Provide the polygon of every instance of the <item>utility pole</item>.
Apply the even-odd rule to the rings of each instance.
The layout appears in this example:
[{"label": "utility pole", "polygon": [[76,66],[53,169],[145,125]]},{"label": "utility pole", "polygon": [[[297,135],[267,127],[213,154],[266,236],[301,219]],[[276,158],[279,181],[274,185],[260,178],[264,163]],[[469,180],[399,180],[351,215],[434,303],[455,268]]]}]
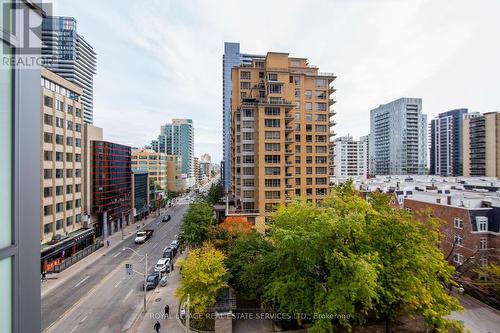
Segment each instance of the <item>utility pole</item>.
[{"label": "utility pole", "polygon": [[148,262],[147,256],[147,252],[145,255],[145,264],[144,281],[144,287],[143,285],[144,293],[143,308],[143,312],[146,313],[146,294],[147,274],[147,260]]}]

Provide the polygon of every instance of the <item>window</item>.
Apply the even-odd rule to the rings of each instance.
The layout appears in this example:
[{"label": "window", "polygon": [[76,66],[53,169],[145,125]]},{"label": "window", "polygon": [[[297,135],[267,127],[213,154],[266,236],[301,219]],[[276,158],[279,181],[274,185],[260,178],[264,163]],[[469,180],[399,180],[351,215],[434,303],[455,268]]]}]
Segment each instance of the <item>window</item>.
[{"label": "window", "polygon": [[69,210],[73,208],[73,201],[67,201],[66,204],[66,210]]},{"label": "window", "polygon": [[245,152],[253,152],[254,150],[254,144],[243,144],[242,147],[242,151]]},{"label": "window", "polygon": [[280,132],[278,131],[265,131],[265,139],[280,139]]},{"label": "window", "polygon": [[268,87],[268,92],[271,94],[281,94],[282,92],[282,85],[278,84],[269,84]]},{"label": "window", "polygon": [[75,125],[75,131],[77,132],[81,132],[81,124],[77,123]]},{"label": "window", "polygon": [[64,220],[62,219],[60,219],[56,221],[56,230],[62,229],[63,227]]},{"label": "window", "polygon": [[67,129],[69,130],[73,130],[73,122],[68,120],[67,121]]},{"label": "window", "polygon": [[53,231],[53,224],[51,223],[47,224],[45,224],[44,227],[44,232],[45,234],[50,233],[54,232]]},{"label": "window", "polygon": [[265,151],[280,151],[280,144],[278,143],[266,143],[265,146]]},{"label": "window", "polygon": [[57,203],[56,206],[56,213],[62,212],[64,210],[63,207],[64,209],[64,204],[62,203]]},{"label": "window", "polygon": [[63,178],[64,174],[63,176],[63,169],[56,169],[56,173],[55,174],[56,178]]},{"label": "window", "polygon": [[460,218],[454,218],[454,227],[458,229],[463,229],[463,220]]},{"label": "window", "polygon": [[66,220],[66,226],[71,226],[73,223],[73,216],[69,216],[71,217],[67,217]]},{"label": "window", "polygon": [[250,120],[245,120],[242,122],[243,128],[253,128],[254,126],[254,122]]},{"label": "window", "polygon": [[44,197],[48,197],[52,196],[53,190],[53,188],[51,187],[44,187]]},{"label": "window", "polygon": [[326,111],[327,109],[326,103],[315,103],[315,110],[318,111]]},{"label": "window", "polygon": [[[75,193],[80,193],[81,191],[81,184],[75,184]],[[81,169],[76,169],[76,171],[77,171]]]},{"label": "window", "polygon": [[68,162],[72,162],[73,160],[73,154],[71,153],[66,153],[66,161]]},{"label": "window", "polygon": [[269,127],[273,128],[280,127],[280,120],[278,119],[265,119],[265,127]]},{"label": "window", "polygon": [[79,108],[75,108],[75,116],[77,117],[81,117],[81,109]]},{"label": "window", "polygon": [[252,190],[247,190],[243,191],[243,197],[246,198],[253,198],[254,196],[254,191]]},{"label": "window", "polygon": [[243,174],[244,175],[254,175],[254,168],[252,167],[244,167],[242,168]]},{"label": "window", "polygon": [[265,199],[275,200],[276,199],[280,199],[280,191],[266,191],[265,194]]},{"label": "window", "polygon": [[247,178],[243,179],[243,186],[245,186],[249,187],[254,186],[254,179],[250,179]]},{"label": "window", "polygon": [[77,147],[81,147],[81,139],[77,138],[75,138],[75,146]]},{"label": "window", "polygon": [[479,232],[483,232],[487,231],[488,227],[488,218],[483,216],[478,216],[476,217],[477,231]]},{"label": "window", "polygon": [[243,109],[242,111],[243,115],[241,116],[246,117],[254,117],[254,111],[251,109]]},{"label": "window", "polygon": [[327,116],[324,114],[317,114],[316,116],[316,120],[319,121],[327,121]]},{"label": "window", "polygon": [[280,179],[265,179],[265,187],[280,187]]},{"label": "window", "polygon": [[316,156],[315,158],[315,162],[318,164],[326,164],[327,162],[327,157],[325,156]]},{"label": "window", "polygon": [[480,241],[479,248],[482,249],[487,249],[488,247],[487,238],[481,238]]},{"label": "window", "polygon": [[44,206],[44,216],[52,215],[53,207],[53,205],[48,205]]},{"label": "window", "polygon": [[305,93],[306,99],[311,99],[312,97],[312,91],[310,90],[306,90]]},{"label": "window", "polygon": [[66,177],[68,178],[72,178],[73,176],[73,169],[66,169]]},{"label": "window", "polygon": [[241,71],[240,74],[240,79],[245,80],[250,80],[251,78],[251,72],[247,71]]},{"label": "window", "polygon": [[459,264],[459,265],[463,264],[463,255],[459,253],[454,253],[453,255],[453,259],[454,263]]},{"label": "window", "polygon": [[327,174],[327,168],[325,167],[317,167],[315,168],[316,174],[322,174],[320,175]]},{"label": "window", "polygon": [[64,143],[63,136],[58,134],[56,134],[56,144],[60,144],[62,145]]},{"label": "window", "polygon": [[327,83],[326,79],[316,78],[315,81],[315,87],[320,88],[326,88]]},{"label": "window", "polygon": [[56,152],[56,161],[62,162],[63,160],[63,152]]},{"label": "window", "polygon": [[59,111],[63,111],[63,102],[56,99],[56,110]]},{"label": "window", "polygon": [[44,105],[51,108],[53,107],[53,98],[52,98],[48,96],[44,96]]},{"label": "window", "polygon": [[311,114],[306,114],[305,120],[307,121],[305,122],[311,122],[313,118],[312,116],[314,115]]},{"label": "window", "polygon": [[280,108],[278,107],[265,107],[265,115],[270,116],[279,116],[280,114]]},{"label": "window", "polygon": [[44,169],[44,179],[51,179],[52,177],[52,169]]},{"label": "window", "polygon": [[327,147],[325,146],[316,146],[316,153],[327,153]]},{"label": "window", "polygon": [[315,128],[316,132],[327,132],[327,126],[325,125],[315,125]]},{"label": "window", "polygon": [[310,102],[306,102],[305,105],[306,111],[311,111],[312,109],[312,103]]},{"label": "window", "polygon": [[482,257],[479,259],[480,265],[482,265],[483,266],[488,264],[488,258],[486,257]]},{"label": "window", "polygon": [[63,193],[63,186],[56,186],[56,196],[62,195]]},{"label": "window", "polygon": [[327,185],[327,178],[322,177],[320,178],[316,178],[315,181],[316,181],[316,185]]},{"label": "window", "polygon": [[280,172],[281,168],[279,167],[265,167],[265,174],[268,175],[280,175]]},{"label": "window", "polygon": [[251,86],[250,82],[246,82],[247,81],[243,82],[240,82],[240,89],[250,89],[251,87]]},{"label": "window", "polygon": [[73,144],[73,137],[66,137],[66,145],[72,146]]},{"label": "window", "polygon": [[254,138],[254,133],[252,132],[243,132],[242,134],[243,140],[253,140]]},{"label": "window", "polygon": [[278,80],[278,74],[276,73],[268,73],[267,78],[268,81],[277,82]]},{"label": "window", "polygon": [[315,98],[318,99],[326,99],[327,97],[326,91],[315,91]]},{"label": "window", "polygon": [[300,98],[300,90],[301,89],[297,88],[295,90],[295,96],[296,98]]},{"label": "window", "polygon": [[64,120],[62,118],[56,117],[56,127],[63,128],[64,128]]},{"label": "window", "polygon": [[53,117],[52,115],[44,114],[44,124],[48,125],[52,125],[53,123]]},{"label": "window", "polygon": [[265,163],[270,163],[275,164],[280,163],[280,155],[265,155]]},{"label": "window", "polygon": [[47,143],[52,143],[53,141],[53,135],[52,133],[44,132],[44,142]]},{"label": "window", "polygon": [[301,178],[295,178],[295,184],[299,186],[301,185]]},{"label": "window", "polygon": [[276,211],[278,206],[276,205],[278,204],[272,203],[266,203],[265,206],[265,211],[267,212],[271,212]]},{"label": "window", "polygon": [[75,162],[81,162],[81,154],[77,153],[75,155]]},{"label": "window", "polygon": [[300,86],[300,77],[298,76],[293,76],[292,78],[293,82],[296,86]]},{"label": "window", "polygon": [[73,106],[69,105],[66,105],[66,110],[68,114],[73,114]]},{"label": "window", "polygon": [[454,244],[456,244],[458,246],[463,246],[463,237],[462,237],[459,235],[455,235],[454,238]]},{"label": "window", "polygon": [[246,163],[254,163],[254,155],[243,155],[243,161],[241,162]]},{"label": "window", "polygon": [[52,161],[53,156],[52,151],[45,151],[43,152],[44,160],[45,161]]}]

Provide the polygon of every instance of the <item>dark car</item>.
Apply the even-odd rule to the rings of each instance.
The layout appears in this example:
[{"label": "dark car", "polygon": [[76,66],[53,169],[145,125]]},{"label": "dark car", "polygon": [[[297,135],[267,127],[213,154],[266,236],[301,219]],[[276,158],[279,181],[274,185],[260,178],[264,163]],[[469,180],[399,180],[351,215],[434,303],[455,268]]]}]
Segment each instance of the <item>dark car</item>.
[{"label": "dark car", "polygon": [[162,222],[166,222],[170,221],[171,217],[168,213],[167,215],[163,216],[162,221]]},{"label": "dark car", "polygon": [[160,273],[158,272],[154,272],[149,275],[146,280],[146,290],[155,289],[159,283],[160,279]]},{"label": "dark car", "polygon": [[175,254],[173,249],[169,247],[165,248],[163,252],[163,256],[161,257],[166,258],[170,258],[168,259],[173,260]]}]

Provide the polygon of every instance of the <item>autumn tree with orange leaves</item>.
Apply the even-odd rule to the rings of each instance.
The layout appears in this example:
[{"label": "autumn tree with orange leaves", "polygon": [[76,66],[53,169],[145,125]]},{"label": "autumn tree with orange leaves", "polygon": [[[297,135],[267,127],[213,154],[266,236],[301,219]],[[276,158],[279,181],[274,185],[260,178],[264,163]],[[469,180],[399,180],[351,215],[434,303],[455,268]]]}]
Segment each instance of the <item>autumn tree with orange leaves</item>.
[{"label": "autumn tree with orange leaves", "polygon": [[239,237],[246,234],[250,233],[252,230],[252,224],[248,221],[246,217],[238,216],[228,216],[224,220],[219,226],[228,232],[229,236],[234,237]]}]

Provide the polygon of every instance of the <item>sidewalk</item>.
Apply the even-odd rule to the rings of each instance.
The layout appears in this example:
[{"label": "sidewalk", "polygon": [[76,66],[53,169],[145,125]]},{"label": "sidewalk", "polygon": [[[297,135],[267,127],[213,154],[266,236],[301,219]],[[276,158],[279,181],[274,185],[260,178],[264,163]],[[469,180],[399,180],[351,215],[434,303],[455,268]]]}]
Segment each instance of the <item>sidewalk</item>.
[{"label": "sidewalk", "polygon": [[[174,271],[170,273],[168,282],[165,287],[158,286],[148,297],[147,310],[145,314],[141,313],[129,332],[136,333],[154,332],[153,327],[157,320],[160,322],[161,326],[160,332],[175,333],[186,333],[186,328],[181,323],[179,319],[179,315],[178,311],[179,307],[179,300],[175,295],[175,291],[178,286],[180,277],[179,268],[175,267]],[[169,306],[169,317],[167,320],[164,314],[164,308],[167,303]],[[176,257],[176,261],[180,258],[186,258],[187,251],[184,252]]]},{"label": "sidewalk", "polygon": [[[105,243],[105,245],[99,249],[63,271],[59,273],[47,274],[47,281],[41,283],[41,297],[43,298],[46,294],[62,285],[66,280],[77,274],[93,263],[101,257],[120,248],[120,244],[122,244],[122,232],[118,231],[107,238],[111,244],[108,248]],[[155,213],[153,213],[145,220],[130,224],[124,228],[124,240],[136,232],[138,224],[144,223],[146,225],[154,221],[157,217]],[[160,215],[165,212],[165,208],[160,210]]]}]

